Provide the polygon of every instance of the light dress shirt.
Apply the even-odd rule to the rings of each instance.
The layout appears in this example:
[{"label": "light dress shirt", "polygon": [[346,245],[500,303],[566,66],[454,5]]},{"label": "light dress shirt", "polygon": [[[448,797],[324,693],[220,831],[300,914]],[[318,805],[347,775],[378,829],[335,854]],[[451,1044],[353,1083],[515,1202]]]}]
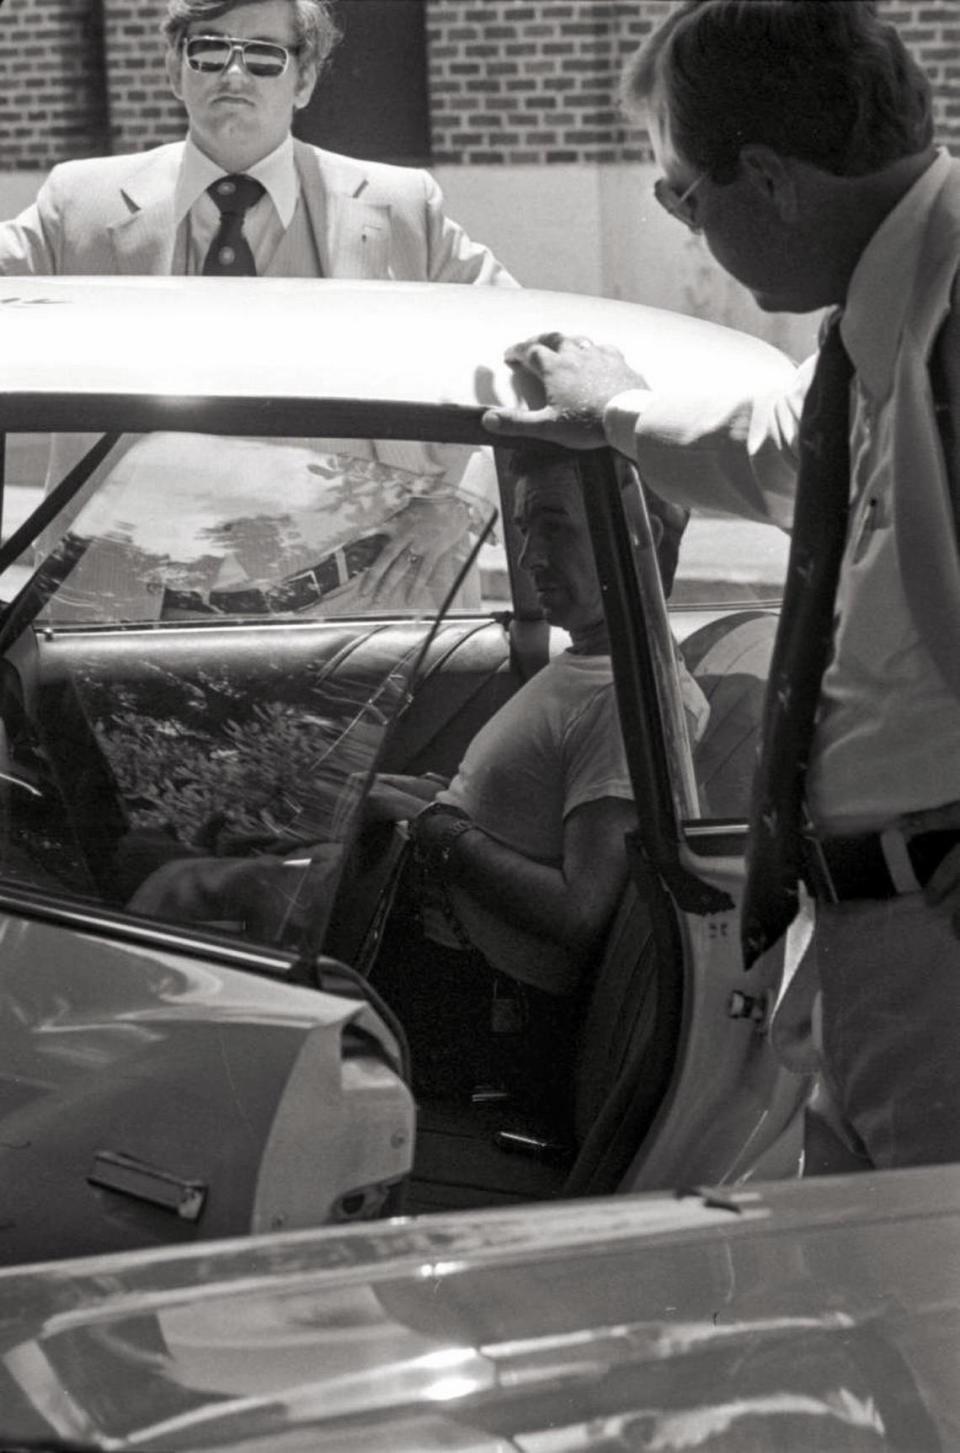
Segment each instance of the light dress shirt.
[{"label": "light dress shirt", "polygon": [[[914,274],[932,206],[952,163],[942,151],[879,227],[860,258],[849,289],[841,332],[856,370],[851,388],[851,515],[838,595],[834,652],[824,678],[807,783],[807,804],[814,822],[823,832],[860,832],[884,826],[900,815],[960,799],[960,704],[938,670],[914,624],[902,588],[892,513],[893,488],[910,489],[910,479],[894,479],[891,464],[893,366],[902,340]],[[603,420],[610,444],[636,461],[642,477],[663,495],[694,508],[709,506],[790,528],[796,472],[798,422],[815,359],[800,366],[791,386],[765,399],[735,399],[719,390],[700,399],[633,389],[615,397],[608,406]],[[954,418],[960,418],[957,375],[948,365]],[[951,461],[951,476],[960,479],[960,458]],[[956,324],[949,324],[948,345],[956,339]],[[957,631],[957,622],[944,622],[944,629]]]},{"label": "light dress shirt", "polygon": [[[854,366],[851,420],[851,516],[837,599],[833,657],[825,674],[807,784],[807,806],[816,825],[840,831],[881,827],[899,814],[960,799],[960,702],[936,667],[915,626],[904,595],[893,518],[893,491],[911,488],[909,478],[894,479],[892,464],[892,376],[908,313],[910,290],[932,204],[950,169],[949,156],[941,154],[883,222],[864,251],[851,280],[840,330]],[[957,635],[960,623],[944,621],[943,628]],[[954,398],[953,418],[960,419],[960,398]]]},{"label": "light dress shirt", "polygon": [[[288,135],[279,146],[245,172],[265,187],[265,195],[247,211],[242,229],[256,261],[258,274],[264,271],[294,216],[299,195],[299,186],[292,137]],[[191,275],[201,273],[206,255],[219,227],[221,214],[206,189],[227,172],[211,160],[187,137],[174,198],[174,214],[177,227],[186,229],[186,272]]]}]

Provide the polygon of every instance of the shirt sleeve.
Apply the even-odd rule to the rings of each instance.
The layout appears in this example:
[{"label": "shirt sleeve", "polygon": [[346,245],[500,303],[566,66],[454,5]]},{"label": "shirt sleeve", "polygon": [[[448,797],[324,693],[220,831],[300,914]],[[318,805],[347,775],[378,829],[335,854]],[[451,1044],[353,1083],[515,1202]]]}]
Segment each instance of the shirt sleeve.
[{"label": "shirt sleeve", "polygon": [[613,398],[603,416],[609,444],[636,462],[644,482],[664,497],[687,508],[714,510],[790,529],[792,519],[797,463],[797,439],[801,412],[816,362],[815,356],[798,367],[786,388],[754,398],[721,393],[685,394],[633,389]]},{"label": "shirt sleeve", "polygon": [[563,814],[564,820],[579,806],[608,797],[633,800],[633,794],[616,704],[615,690],[612,683],[598,689],[586,706],[570,720],[564,738],[564,762],[565,790]]},{"label": "shirt sleeve", "polygon": [[428,280],[436,282],[518,287],[518,283],[485,245],[473,241],[459,224],[446,214],[441,189],[429,173],[423,173],[425,192],[429,262]]},{"label": "shirt sleeve", "polygon": [[42,186],[36,200],[14,219],[0,223],[0,276],[27,275],[52,275],[58,272],[55,237],[59,230],[59,212],[56,196],[56,168]]}]

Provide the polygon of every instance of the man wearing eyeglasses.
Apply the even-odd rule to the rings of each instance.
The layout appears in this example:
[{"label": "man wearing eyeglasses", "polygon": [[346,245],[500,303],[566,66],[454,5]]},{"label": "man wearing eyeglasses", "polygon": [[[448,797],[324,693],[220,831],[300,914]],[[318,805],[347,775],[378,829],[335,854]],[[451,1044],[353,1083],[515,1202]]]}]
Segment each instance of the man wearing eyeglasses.
[{"label": "man wearing eyeglasses", "polygon": [[819,1071],[817,1111],[808,1148],[823,1168],[885,1168],[960,1160],[960,332],[960,164],[934,146],[930,85],[893,26],[866,0],[683,0],[639,51],[626,76],[626,96],[647,125],[662,174],[655,196],[677,219],[702,235],[713,256],[769,311],[835,310],[819,350],[785,394],[747,399],[717,387],[699,398],[648,389],[615,349],[552,333],[519,345],[508,356],[538,381],[544,408],[491,415],[491,427],[586,447],[607,442],[634,458],[646,483],[675,502],[771,521],[792,531],[791,556],[765,711],[742,914],[746,968],[806,913],[806,946],[772,1026],[774,1041],[791,1067]]},{"label": "man wearing eyeglasses", "polygon": [[[290,123],[307,102],[338,38],[329,0],[169,0],[165,23],[167,77],[188,115],[187,139],[142,153],[69,162],[54,168],[31,208],[0,226],[0,274],[96,274],[370,278],[514,286],[513,280],[487,248],[474,242],[445,214],[439,186],[422,170],[365,162],[321,150],[293,138]],[[459,486],[468,451],[455,472],[443,474],[417,444],[376,444],[377,457],[424,481],[407,505],[382,523],[382,551],[366,573],[371,599],[396,605],[427,604],[444,595],[466,552],[475,501]],[[68,451],[58,463],[60,476],[72,460]],[[470,601],[479,603],[474,578]]]}]

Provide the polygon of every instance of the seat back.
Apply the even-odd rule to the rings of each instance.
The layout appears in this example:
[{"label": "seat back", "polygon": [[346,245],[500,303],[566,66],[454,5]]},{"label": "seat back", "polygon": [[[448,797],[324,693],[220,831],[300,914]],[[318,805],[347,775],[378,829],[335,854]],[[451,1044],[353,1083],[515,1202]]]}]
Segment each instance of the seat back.
[{"label": "seat back", "polygon": [[684,660],[710,704],[710,716],[705,730],[693,752],[703,815],[718,818],[744,819],[748,817],[765,693],[777,623],[777,615],[768,611],[741,611],[719,619],[693,633],[680,647]]}]

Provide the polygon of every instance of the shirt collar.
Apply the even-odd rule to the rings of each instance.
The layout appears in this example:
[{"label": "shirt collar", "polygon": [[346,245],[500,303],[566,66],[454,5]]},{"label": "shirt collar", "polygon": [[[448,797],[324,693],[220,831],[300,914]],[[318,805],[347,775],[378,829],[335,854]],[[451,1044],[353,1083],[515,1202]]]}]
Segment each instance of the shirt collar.
[{"label": "shirt collar", "polygon": [[852,275],[841,325],[841,334],[859,379],[871,395],[882,399],[888,391],[899,340],[909,304],[909,282],[915,274],[930,213],[952,167],[951,156],[943,148],[881,224],[865,248]]},{"label": "shirt collar", "polygon": [[[293,218],[299,194],[299,187],[292,136],[288,135],[275,150],[248,169],[247,174],[262,183],[285,230]],[[187,136],[174,198],[175,221],[178,226],[211,184],[227,172],[212,160]]]}]

